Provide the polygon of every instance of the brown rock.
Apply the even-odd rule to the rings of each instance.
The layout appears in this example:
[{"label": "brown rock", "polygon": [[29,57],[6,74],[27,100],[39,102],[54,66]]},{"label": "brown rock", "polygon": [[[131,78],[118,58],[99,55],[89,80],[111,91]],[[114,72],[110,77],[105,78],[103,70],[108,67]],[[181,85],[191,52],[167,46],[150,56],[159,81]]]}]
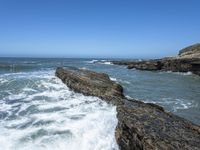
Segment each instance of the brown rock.
[{"label": "brown rock", "polygon": [[140,70],[147,70],[151,71],[156,70],[160,70],[162,67],[162,65],[160,61],[158,60],[148,60],[150,61],[145,61],[133,62],[128,65],[128,69],[130,69],[134,68]]},{"label": "brown rock", "polygon": [[181,50],[180,51],[178,56],[176,57],[168,57],[160,59],[151,60],[143,61],[137,62],[139,61],[112,61],[113,64],[122,65],[127,65],[128,67],[126,68],[130,69],[134,68],[140,70],[156,71],[157,70],[169,71],[176,72],[187,72],[189,71],[195,74],[200,75],[200,44],[197,44],[190,46]]},{"label": "brown rock", "polygon": [[123,150],[200,150],[200,127],[184,119],[170,113],[164,111],[164,109],[158,105],[145,103],[131,99],[126,99],[123,94],[123,88],[118,84],[114,82],[109,79],[108,75],[101,73],[97,73],[92,71],[80,69],[69,69],[58,68],[56,71],[56,76],[60,78],[67,86],[75,91],[88,95],[100,97],[104,100],[117,106],[117,113],[118,123],[115,136],[120,149]]},{"label": "brown rock", "polygon": [[85,95],[87,95],[96,96],[106,100],[108,102],[110,102],[114,104],[118,103],[119,104],[123,104],[121,103],[124,101],[120,100],[124,98],[123,92],[123,88],[118,84],[113,81],[111,81],[108,75],[103,73],[98,73],[91,71],[83,69],[79,69],[73,68],[64,70],[63,68],[57,68],[56,72],[56,76],[60,78],[67,86],[77,92],[82,93]]}]

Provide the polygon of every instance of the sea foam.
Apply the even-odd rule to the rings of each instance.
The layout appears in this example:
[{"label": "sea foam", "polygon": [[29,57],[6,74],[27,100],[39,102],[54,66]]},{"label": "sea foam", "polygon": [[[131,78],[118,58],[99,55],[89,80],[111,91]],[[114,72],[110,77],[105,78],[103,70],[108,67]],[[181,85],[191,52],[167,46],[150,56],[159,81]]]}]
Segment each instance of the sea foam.
[{"label": "sea foam", "polygon": [[[5,113],[0,119],[0,141],[1,149],[6,150],[19,150],[36,149],[40,150],[45,149],[52,150],[50,149],[69,150],[113,150],[118,149],[115,139],[115,128],[117,124],[116,112],[116,108],[104,102],[96,97],[85,96],[81,94],[75,93],[63,84],[59,79],[55,77],[53,71],[43,71],[45,72],[20,73],[7,75],[3,77],[9,79],[15,78],[15,80],[10,80],[9,85],[4,86],[4,90],[11,90],[11,94],[0,100],[1,111]],[[23,84],[15,90],[13,85],[17,84],[19,79]]]}]

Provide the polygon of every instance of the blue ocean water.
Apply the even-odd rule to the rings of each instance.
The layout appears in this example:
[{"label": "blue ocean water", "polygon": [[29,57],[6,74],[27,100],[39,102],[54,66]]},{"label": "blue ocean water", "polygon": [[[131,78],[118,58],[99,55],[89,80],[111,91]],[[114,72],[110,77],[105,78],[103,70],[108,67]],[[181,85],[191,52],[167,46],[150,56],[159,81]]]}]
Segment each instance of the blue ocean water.
[{"label": "blue ocean water", "polygon": [[162,106],[168,111],[172,112],[180,116],[190,120],[195,123],[200,124],[200,77],[189,73],[155,72],[134,70],[129,70],[124,66],[111,65],[107,59],[102,63],[95,63],[96,59],[71,59],[57,58],[53,59],[47,58],[0,58],[0,145],[3,150],[24,149],[62,149],[101,150],[113,150],[118,149],[114,136],[115,128],[117,124],[116,111],[115,107],[107,104],[96,97],[85,96],[74,92],[69,89],[54,75],[56,67],[67,67],[71,66],[85,69],[89,69],[109,74],[110,78],[121,84],[124,88],[125,95],[146,102],[150,102],[158,104]]}]

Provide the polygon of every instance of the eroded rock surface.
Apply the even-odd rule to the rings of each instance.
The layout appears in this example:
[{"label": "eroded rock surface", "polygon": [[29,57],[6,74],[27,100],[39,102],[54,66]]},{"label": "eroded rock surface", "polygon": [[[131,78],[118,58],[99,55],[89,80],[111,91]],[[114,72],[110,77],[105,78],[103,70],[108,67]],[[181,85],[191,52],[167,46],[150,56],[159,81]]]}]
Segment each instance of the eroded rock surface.
[{"label": "eroded rock surface", "polygon": [[110,80],[108,75],[87,70],[71,68],[65,69],[59,67],[56,71],[56,76],[60,78],[67,86],[77,92],[82,93],[86,95],[96,96],[101,98],[106,101],[113,104],[117,106],[117,113],[118,123],[115,136],[120,149],[123,150],[200,150],[200,127],[184,119],[170,113],[164,111],[164,109],[158,105],[145,103],[131,99],[126,99],[123,94],[123,88],[118,84]]},{"label": "eroded rock surface", "polygon": [[113,81],[111,81],[108,75],[103,73],[98,73],[91,71],[83,69],[72,68],[70,69],[57,68],[56,72],[56,76],[60,78],[67,86],[77,92],[82,93],[85,95],[97,96],[107,101],[117,105],[123,102],[120,100],[124,98],[122,86],[118,84]]},{"label": "eroded rock surface", "polygon": [[162,108],[156,105],[144,103],[132,100],[126,100],[124,106],[117,109],[118,113],[118,124],[116,130],[116,138],[120,148],[124,150],[199,150],[200,148],[199,140],[200,136],[200,127],[193,124],[188,121],[170,113],[165,112]]}]

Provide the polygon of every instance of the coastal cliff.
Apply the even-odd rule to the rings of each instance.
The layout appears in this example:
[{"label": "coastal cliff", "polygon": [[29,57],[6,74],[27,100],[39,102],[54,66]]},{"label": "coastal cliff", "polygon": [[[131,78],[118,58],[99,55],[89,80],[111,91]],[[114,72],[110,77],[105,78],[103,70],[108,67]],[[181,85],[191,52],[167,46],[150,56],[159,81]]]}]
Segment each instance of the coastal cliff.
[{"label": "coastal cliff", "polygon": [[182,72],[189,72],[189,71],[195,74],[200,75],[200,44],[196,44],[191,46],[190,46],[183,49],[179,51],[179,54],[175,57],[168,57],[160,59],[151,60],[141,61],[112,61],[111,63],[118,65],[125,65],[129,66],[126,68],[130,69],[134,68],[140,70],[147,70],[152,71],[159,70],[163,71]]},{"label": "coastal cliff", "polygon": [[62,80],[68,87],[77,92],[87,95],[100,97],[103,100],[116,106],[117,110],[118,126],[117,124],[115,135],[118,145],[121,150],[200,150],[200,127],[186,120],[168,112],[167,112],[161,107],[157,105],[149,103],[145,103],[132,99],[127,99],[124,95],[122,86],[110,80],[109,76],[103,73],[99,73],[92,71],[83,69],[71,68],[64,69],[62,68],[57,68],[55,75]]}]

